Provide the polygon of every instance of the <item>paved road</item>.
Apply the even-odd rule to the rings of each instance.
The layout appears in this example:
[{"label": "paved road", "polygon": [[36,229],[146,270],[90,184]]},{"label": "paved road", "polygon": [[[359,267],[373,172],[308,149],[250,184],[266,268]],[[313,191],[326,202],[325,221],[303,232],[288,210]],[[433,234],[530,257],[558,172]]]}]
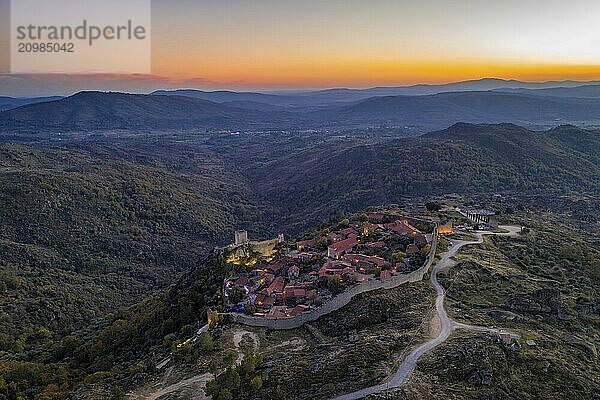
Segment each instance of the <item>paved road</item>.
[{"label": "paved road", "polygon": [[443,253],[442,257],[434,267],[431,276],[431,281],[437,292],[436,303],[436,309],[440,322],[441,327],[439,335],[435,338],[417,347],[406,357],[393,377],[388,382],[366,388],[334,398],[333,400],[351,400],[364,398],[369,395],[382,392],[386,390],[399,387],[405,383],[411,372],[415,369],[417,361],[422,355],[431,350],[446,340],[455,329],[467,329],[485,332],[495,333],[499,333],[499,330],[489,328],[458,323],[450,318],[448,316],[444,306],[445,294],[445,290],[438,281],[437,277],[437,273],[443,269],[448,267],[454,262],[450,259],[465,245],[482,244],[484,235],[491,235],[516,236],[520,230],[520,227],[506,226],[500,227],[508,232],[506,233],[478,232],[476,241],[466,241],[460,240],[454,241],[452,245],[447,252]]}]

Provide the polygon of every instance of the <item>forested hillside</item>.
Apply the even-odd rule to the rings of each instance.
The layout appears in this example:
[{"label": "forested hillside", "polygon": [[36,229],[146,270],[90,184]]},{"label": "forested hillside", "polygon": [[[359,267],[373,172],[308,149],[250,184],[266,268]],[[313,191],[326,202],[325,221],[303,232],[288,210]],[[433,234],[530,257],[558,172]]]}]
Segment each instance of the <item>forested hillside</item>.
[{"label": "forested hillside", "polygon": [[593,192],[600,186],[600,135],[597,131],[587,131],[572,127],[563,127],[544,132],[534,132],[511,124],[493,125],[457,124],[449,129],[412,139],[400,139],[381,142],[332,141],[293,153],[262,165],[254,172],[260,179],[260,189],[281,206],[283,216],[303,213],[308,216],[321,214],[328,210],[357,209],[366,205],[397,203],[410,196],[449,193],[508,192],[546,193]]},{"label": "forested hillside", "polygon": [[167,352],[174,340],[190,337],[217,292],[224,275],[217,259],[207,259],[215,245],[229,242],[233,229],[248,228],[255,239],[282,232],[289,237],[341,211],[354,212],[370,206],[404,202],[411,197],[455,193],[470,194],[493,193],[552,196],[556,194],[596,194],[600,183],[599,132],[566,126],[539,132],[508,124],[494,125],[459,124],[421,137],[401,138],[358,132],[344,136],[277,132],[239,135],[202,133],[84,137],[61,141],[61,147],[4,144],[0,146],[0,302],[0,382],[19,382],[17,393],[35,394],[53,390],[60,399],[75,383],[105,379],[126,384],[136,371],[152,370],[152,351]]},{"label": "forested hillside", "polygon": [[233,182],[222,170],[200,176],[178,174],[162,168],[146,166],[108,158],[100,158],[81,151],[12,145],[1,145],[0,153],[0,286],[3,315],[0,321],[0,351],[28,348],[29,340],[43,327],[48,337],[69,332],[96,318],[140,300],[146,295],[175,281],[181,274],[190,270],[218,243],[222,243],[229,238],[237,222],[257,211],[247,201],[243,186]]}]

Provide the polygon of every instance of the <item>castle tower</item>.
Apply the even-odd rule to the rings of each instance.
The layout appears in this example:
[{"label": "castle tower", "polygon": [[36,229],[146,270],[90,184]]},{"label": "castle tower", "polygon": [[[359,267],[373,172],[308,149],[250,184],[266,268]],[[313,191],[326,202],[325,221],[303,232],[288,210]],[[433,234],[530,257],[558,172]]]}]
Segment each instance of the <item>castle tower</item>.
[{"label": "castle tower", "polygon": [[235,233],[235,245],[239,245],[248,243],[248,238],[247,231],[245,230],[236,230]]}]

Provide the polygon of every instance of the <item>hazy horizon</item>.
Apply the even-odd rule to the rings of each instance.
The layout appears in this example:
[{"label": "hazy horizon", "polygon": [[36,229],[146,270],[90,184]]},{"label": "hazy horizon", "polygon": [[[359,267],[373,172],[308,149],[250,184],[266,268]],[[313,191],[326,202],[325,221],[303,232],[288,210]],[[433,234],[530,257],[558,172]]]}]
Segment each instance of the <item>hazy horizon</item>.
[{"label": "hazy horizon", "polygon": [[600,80],[578,80],[574,79],[554,80],[521,80],[510,78],[486,77],[456,81],[438,82],[423,82],[381,86],[332,86],[297,88],[291,87],[278,88],[252,87],[248,88],[236,86],[218,86],[204,85],[193,80],[180,82],[152,76],[109,74],[71,74],[67,75],[51,74],[34,75],[10,74],[0,74],[0,96],[15,97],[69,96],[84,91],[117,92],[136,94],[149,94],[155,91],[166,90],[197,90],[209,92],[221,91],[244,92],[251,92],[271,94],[301,93],[326,90],[363,90],[379,88],[406,88],[418,86],[439,86],[472,82],[492,81],[517,82],[525,84],[555,84],[559,86],[568,83],[577,85],[600,84]]}]

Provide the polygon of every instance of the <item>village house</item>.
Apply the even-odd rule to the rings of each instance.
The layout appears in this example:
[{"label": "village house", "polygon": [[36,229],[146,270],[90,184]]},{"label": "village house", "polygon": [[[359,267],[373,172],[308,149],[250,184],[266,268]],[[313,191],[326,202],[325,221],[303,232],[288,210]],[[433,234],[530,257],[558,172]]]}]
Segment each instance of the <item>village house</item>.
[{"label": "village house", "polygon": [[385,242],[383,241],[378,241],[376,242],[371,242],[364,244],[368,247],[373,248],[384,248],[385,246]]},{"label": "village house", "polygon": [[267,317],[276,318],[286,318],[290,316],[287,312],[287,307],[285,306],[273,306],[270,310],[267,315]]},{"label": "village house", "polygon": [[351,227],[339,231],[339,233],[347,238],[353,236],[355,237],[359,234]]},{"label": "village house", "polygon": [[408,256],[417,254],[420,252],[419,247],[414,244],[410,244],[412,245],[408,245],[406,249],[406,255]]},{"label": "village house", "polygon": [[446,223],[438,226],[438,234],[441,235],[449,235],[453,233],[453,223],[451,220]]},{"label": "village house", "polygon": [[342,255],[352,250],[352,249],[358,242],[356,237],[351,237],[335,243],[334,243],[328,247],[327,256],[334,259],[340,258]]},{"label": "village house", "polygon": [[347,238],[343,235],[335,232],[331,232],[327,235],[327,239],[331,242],[333,243],[342,241],[343,240]]},{"label": "village house", "polygon": [[392,274],[393,273],[389,270],[382,270],[380,274],[380,279],[383,281],[391,278]]},{"label": "village house", "polygon": [[293,299],[297,301],[305,299],[307,297],[307,293],[306,289],[292,285],[288,285],[284,288],[283,295],[283,301]]},{"label": "village house", "polygon": [[380,223],[384,221],[385,217],[385,215],[381,213],[371,213],[367,215],[369,221],[375,223]]},{"label": "village house", "polygon": [[306,305],[301,304],[296,306],[291,310],[287,313],[291,316],[294,316],[302,313],[303,312],[310,310],[310,307]]},{"label": "village house", "polygon": [[302,252],[307,248],[316,248],[317,240],[315,239],[309,239],[311,240],[306,240],[300,241],[296,243],[296,247],[298,252]]},{"label": "village house", "polygon": [[321,257],[321,254],[316,252],[308,252],[304,251],[306,252],[297,253],[292,257],[295,259],[301,261],[309,261],[317,259]]},{"label": "village house", "polygon": [[337,260],[326,261],[319,271],[319,276],[324,277],[332,275],[341,275],[355,272],[355,268],[353,268],[350,262]]},{"label": "village house", "polygon": [[266,290],[267,295],[271,295],[275,294],[275,295],[284,293],[283,292],[285,282],[284,278],[281,276],[277,276],[273,281]]},{"label": "village house", "polygon": [[255,302],[254,302],[257,307],[262,309],[267,310],[271,309],[275,303],[275,298],[271,296],[269,296],[264,293],[259,293],[256,297]]},{"label": "village house", "polygon": [[299,273],[300,271],[298,266],[296,265],[292,265],[288,270],[288,277],[291,279],[296,279],[299,277]]},{"label": "village house", "polygon": [[391,223],[385,224],[385,227],[401,235],[412,235],[414,236],[421,233],[418,229],[413,226],[405,219],[401,220],[397,220]]},{"label": "village house", "polygon": [[503,344],[508,346],[509,345],[512,343],[512,337],[510,333],[508,332],[500,332],[499,335],[500,340],[502,343]]}]

